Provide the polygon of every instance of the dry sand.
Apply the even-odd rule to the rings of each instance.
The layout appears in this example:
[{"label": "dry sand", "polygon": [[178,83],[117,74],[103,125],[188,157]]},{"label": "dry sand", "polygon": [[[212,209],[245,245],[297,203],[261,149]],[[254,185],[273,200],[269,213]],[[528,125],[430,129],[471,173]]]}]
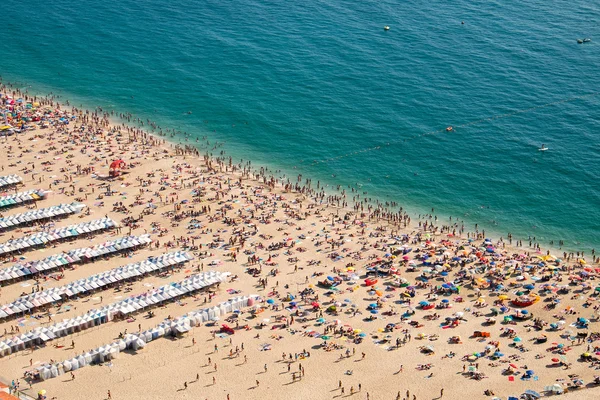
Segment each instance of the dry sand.
[{"label": "dry sand", "polygon": [[[233,336],[213,338],[211,326],[195,327],[185,338],[155,340],[138,353],[124,352],[110,364],[88,366],[76,371],[74,381],[68,373],[46,381],[20,385],[31,396],[45,388],[49,399],[106,399],[110,389],[113,399],[228,399],[319,399],[346,398],[395,399],[398,391],[402,398],[435,399],[444,388],[444,399],[486,398],[484,390],[489,389],[502,399],[532,389],[542,393],[545,386],[578,373],[587,385],[593,378],[595,369],[577,360],[588,344],[575,345],[565,355],[572,368],[549,367],[555,354],[546,351],[553,341],[570,345],[558,332],[538,332],[526,327],[531,321],[514,325],[501,324],[502,314],[495,325],[483,326],[491,305],[481,309],[474,307],[477,297],[468,284],[462,290],[463,303],[455,302],[456,295],[447,297],[453,306],[449,309],[420,310],[410,318],[424,324],[416,329],[400,318],[409,305],[396,303],[404,289],[387,290],[381,277],[378,284],[386,300],[373,321],[366,321],[368,305],[377,299],[364,284],[365,266],[390,250],[380,245],[393,242],[391,230],[413,236],[423,230],[415,226],[389,228],[386,223],[359,216],[337,219],[332,226],[332,215],[344,216],[348,211],[316,202],[314,196],[285,191],[279,182],[272,188],[248,176],[239,185],[239,172],[232,173],[212,160],[212,172],[202,157],[178,154],[157,146],[141,146],[139,137],[131,142],[127,133],[118,138],[104,126],[94,138],[88,133],[75,136],[71,131],[82,122],[76,121],[59,134],[55,127],[35,130],[2,140],[5,151],[2,161],[2,175],[19,174],[25,179],[19,190],[53,187],[48,199],[38,202],[38,207],[70,202],[79,197],[89,208],[90,214],[58,220],[57,227],[108,216],[119,222],[127,216],[137,217],[152,199],[158,206],[154,214],[146,215],[132,234],[151,233],[162,247],[143,248],[128,257],[119,256],[65,270],[62,281],[51,279],[39,282],[45,288],[56,286],[169,251],[163,246],[168,242],[175,248],[182,248],[177,238],[195,236],[195,243],[210,254],[165,277],[151,276],[132,284],[130,292],[101,291],[50,309],[55,321],[80,315],[92,308],[118,300],[169,282],[180,281],[202,264],[205,270],[229,271],[240,279],[222,285],[212,303],[224,301],[231,297],[225,289],[237,289],[243,294],[258,294],[282,304],[277,296],[268,296],[276,284],[280,297],[313,287],[324,310],[336,301],[344,304],[338,316],[324,314],[327,324],[316,323],[317,314],[312,311],[307,321],[280,327],[275,316],[290,317],[290,312],[267,310],[248,322],[250,330],[237,330]],[[169,315],[176,317],[204,306],[203,294],[155,310],[156,316],[150,319],[139,313],[135,322],[113,322],[54,341],[34,351],[27,350],[0,359],[0,376],[6,382],[20,377],[31,368],[54,359],[60,361],[114,340],[120,332],[151,328]],[[520,367],[513,383],[501,372],[508,364],[482,357],[475,361],[485,378],[477,381],[463,374],[463,356],[483,351],[489,341],[500,341],[501,361],[515,354],[521,358],[513,363],[534,370],[538,380],[519,380],[525,369]],[[546,311],[544,300],[528,308],[537,317],[552,323],[562,315],[570,325],[577,316],[591,318],[597,297],[588,309],[581,306],[597,285],[590,281],[593,290],[573,300],[574,288],[554,310]],[[267,290],[257,286],[257,279],[246,273],[248,256],[236,244],[237,262],[230,257],[233,250],[227,243],[237,230],[255,231],[247,222],[255,223],[259,232],[247,236],[243,250],[251,250],[265,261],[272,257],[273,265],[262,264],[261,278],[268,277]],[[139,163],[120,179],[109,182],[117,194],[98,199],[100,180],[93,174],[75,174],[76,166],[93,166],[98,175],[107,175],[109,162],[118,157]],[[303,335],[309,329],[320,333],[336,319],[367,334],[361,345],[335,334],[329,342],[342,348],[325,352],[322,339]],[[120,235],[114,231],[25,253],[26,260],[37,260],[68,249],[88,246],[128,234],[125,227]],[[352,262],[361,278],[353,284],[344,281],[335,297],[325,296],[326,290],[316,283]],[[188,231],[189,217],[173,224],[166,214],[174,209],[171,198],[185,211],[210,206],[211,212],[195,217],[203,227]],[[2,287],[0,301],[4,305],[24,292],[30,293],[35,281],[27,280]],[[0,334],[20,322],[20,332],[42,325],[47,319],[0,321]],[[467,240],[439,234],[409,246],[424,249],[446,238],[454,244]],[[528,351],[524,352],[509,347],[513,339],[500,336],[504,328],[514,328]],[[465,319],[456,328],[442,329],[440,323],[461,310]],[[409,274],[403,261],[395,258],[402,276],[414,284],[423,267]],[[0,243],[38,229],[30,227],[0,234]],[[565,395],[564,399],[599,396],[599,389],[592,388]],[[282,353],[293,355],[307,350],[311,356],[289,364],[282,361]],[[296,247],[268,251],[266,246],[291,238]],[[434,286],[453,279],[460,268],[454,265],[448,277],[429,280]],[[402,339],[406,328],[413,340],[398,349],[394,346],[396,338]],[[411,303],[413,307],[429,293],[429,289],[418,289]],[[205,189],[201,202],[193,203],[191,192],[195,188]],[[112,210],[115,202],[123,202],[131,212],[127,215]],[[138,205],[132,206],[141,189],[138,178],[152,181],[144,187]],[[490,339],[469,338],[474,331],[490,331]],[[531,340],[543,333],[550,337],[547,344],[534,344]],[[507,255],[533,250],[518,250],[495,243]],[[434,345],[435,355],[424,355],[418,348],[425,345]],[[245,350],[237,357],[229,358],[229,351],[243,344]],[[571,305],[579,314],[570,316],[560,311]],[[296,372],[304,368],[302,380],[293,381],[291,372]],[[227,210],[226,217],[235,218],[235,225],[225,223],[224,215],[216,210]],[[381,332],[389,322],[399,327],[390,333]],[[429,322],[422,317],[437,312],[442,317]],[[433,363],[431,370],[416,370],[417,364]],[[450,336],[460,336],[463,344],[449,344]],[[25,211],[23,206],[2,212],[7,215]],[[354,303],[362,314],[344,312]],[[417,338],[419,333],[438,336],[435,340]],[[60,168],[64,168],[73,179],[67,183]],[[159,236],[152,223],[168,230]],[[160,192],[161,176],[170,186]],[[489,304],[497,298],[482,290]],[[331,239],[342,244],[332,252]],[[267,317],[268,324],[261,329],[256,325]],[[334,251],[343,257],[336,261],[330,259]],[[262,344],[271,344],[271,350],[261,352]],[[394,305],[397,315],[384,315]],[[278,269],[277,276],[267,276],[272,269]],[[391,343],[379,343],[387,334]],[[300,306],[311,311],[310,301]],[[477,317],[470,312],[479,311],[485,316]],[[450,352],[457,353],[453,358],[443,357]],[[340,358],[348,348],[351,356]],[[365,221],[364,225],[352,223],[357,219]],[[454,245],[445,250],[454,255]],[[337,386],[341,379],[345,394]],[[15,263],[7,259],[4,268]],[[596,321],[586,331],[593,332]],[[516,273],[505,282],[515,281]],[[514,299],[513,289],[506,294]]]}]

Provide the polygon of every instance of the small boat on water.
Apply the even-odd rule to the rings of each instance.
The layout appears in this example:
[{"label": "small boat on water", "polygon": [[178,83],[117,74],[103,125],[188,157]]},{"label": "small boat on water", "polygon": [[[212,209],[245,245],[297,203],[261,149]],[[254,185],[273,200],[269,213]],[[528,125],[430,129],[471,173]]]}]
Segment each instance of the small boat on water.
[{"label": "small boat on water", "polygon": [[543,143],[542,146],[537,150],[541,151],[545,151],[549,150],[548,146],[547,148]]},{"label": "small boat on water", "polygon": [[385,27],[384,25],[384,30],[387,31],[391,28],[390,27],[386,25]]},{"label": "small boat on water", "polygon": [[583,41],[584,43],[591,42],[591,39],[589,38],[584,38]]},{"label": "small boat on water", "polygon": [[583,39],[577,39],[577,43],[582,44],[583,43]]}]

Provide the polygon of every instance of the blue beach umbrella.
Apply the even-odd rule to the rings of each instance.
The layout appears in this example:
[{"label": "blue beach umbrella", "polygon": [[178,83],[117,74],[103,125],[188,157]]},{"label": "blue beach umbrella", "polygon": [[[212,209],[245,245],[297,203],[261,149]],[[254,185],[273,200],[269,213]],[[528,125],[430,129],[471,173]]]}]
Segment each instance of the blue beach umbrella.
[{"label": "blue beach umbrella", "polygon": [[274,304],[275,301],[272,299],[268,299],[267,302],[269,304]]}]

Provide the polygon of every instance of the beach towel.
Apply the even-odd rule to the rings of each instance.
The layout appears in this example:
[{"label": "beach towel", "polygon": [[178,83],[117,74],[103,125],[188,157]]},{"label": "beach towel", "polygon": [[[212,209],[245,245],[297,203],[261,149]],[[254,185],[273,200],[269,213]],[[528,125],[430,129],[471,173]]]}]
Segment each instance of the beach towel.
[{"label": "beach towel", "polygon": [[515,380],[514,376],[509,376],[508,379],[510,382],[514,382]]}]

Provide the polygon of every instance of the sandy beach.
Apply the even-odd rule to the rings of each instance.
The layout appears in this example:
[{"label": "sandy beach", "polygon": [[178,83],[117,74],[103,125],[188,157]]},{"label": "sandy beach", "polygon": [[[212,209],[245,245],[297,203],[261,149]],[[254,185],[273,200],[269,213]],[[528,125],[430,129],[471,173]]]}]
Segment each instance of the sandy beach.
[{"label": "sandy beach", "polygon": [[[432,399],[497,398],[550,396],[549,386],[566,399],[598,396],[600,339],[597,328],[600,265],[594,254],[559,254],[534,245],[517,248],[518,239],[492,238],[430,215],[414,216],[364,200],[360,193],[319,187],[305,177],[281,181],[246,165],[237,165],[229,159],[209,159],[190,146],[179,147],[120,123],[99,111],[86,111],[2,89],[0,103],[7,125],[0,126],[4,151],[0,176],[20,175],[23,182],[0,187],[2,197],[36,189],[46,192],[42,198],[0,209],[3,218],[33,210],[78,202],[86,207],[72,215],[0,229],[0,243],[41,232],[109,217],[120,226],[3,255],[2,269],[131,235],[150,235],[151,243],[137,248],[3,282],[0,293],[0,310],[21,297],[64,285],[110,270],[178,250],[194,256],[191,261],[0,319],[0,342],[199,274],[215,271],[231,274],[220,285],[111,321],[22,350],[12,351],[0,358],[0,380],[35,399],[40,392],[48,399],[259,399]],[[152,329],[162,322],[242,296],[258,295],[255,304],[203,323],[176,337],[168,335],[148,342],[143,349],[120,351],[114,359],[38,380],[41,366],[60,363],[128,335]],[[119,159],[124,161],[113,177],[109,176],[110,164]]]}]

